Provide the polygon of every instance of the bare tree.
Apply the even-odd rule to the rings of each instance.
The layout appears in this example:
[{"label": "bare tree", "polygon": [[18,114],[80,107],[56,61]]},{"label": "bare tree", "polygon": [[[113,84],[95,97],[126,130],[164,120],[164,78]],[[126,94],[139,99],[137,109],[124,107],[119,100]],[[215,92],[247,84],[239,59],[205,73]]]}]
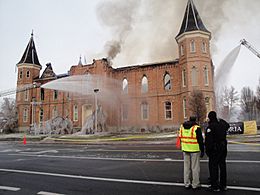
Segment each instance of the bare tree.
[{"label": "bare tree", "polygon": [[222,117],[226,119],[228,121],[230,121],[235,118],[236,112],[236,106],[238,105],[239,99],[239,95],[238,93],[232,85],[230,88],[225,87],[221,99],[222,97],[222,105],[219,105],[222,107],[221,112]]},{"label": "bare tree", "polygon": [[0,117],[0,126],[1,130],[5,133],[13,133],[17,127],[18,122],[17,124],[18,119],[17,115],[16,108],[15,100],[13,99],[8,98],[4,98],[1,106]]},{"label": "bare tree", "polygon": [[207,112],[205,101],[205,98],[202,92],[203,91],[198,90],[194,90],[193,92],[192,90],[189,100],[189,108],[191,112],[191,116],[192,115],[196,116],[199,122],[199,123],[203,123],[205,121]]},{"label": "bare tree", "polygon": [[254,91],[249,87],[243,87],[241,91],[241,106],[242,112],[241,114],[244,120],[253,120],[255,116],[255,112],[256,108],[255,105],[256,101],[256,97],[254,95]]}]

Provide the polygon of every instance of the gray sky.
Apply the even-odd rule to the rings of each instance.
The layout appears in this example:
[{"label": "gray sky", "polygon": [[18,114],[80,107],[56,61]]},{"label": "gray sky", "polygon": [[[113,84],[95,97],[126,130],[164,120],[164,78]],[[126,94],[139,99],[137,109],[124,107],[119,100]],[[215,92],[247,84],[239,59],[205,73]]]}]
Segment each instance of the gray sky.
[{"label": "gray sky", "polygon": [[[66,73],[72,65],[78,64],[80,54],[84,64],[84,55],[88,64],[94,59],[108,57],[112,45],[117,52],[113,57],[113,66],[115,67],[178,59],[175,38],[180,28],[187,1],[182,0],[68,0],[0,0],[0,91],[15,88],[17,75],[15,68],[23,53],[29,41],[32,28],[34,32],[34,39],[39,59],[44,71],[47,63],[51,63],[56,74]],[[260,53],[260,14],[259,10],[260,0],[193,0],[207,29],[213,33],[211,42],[213,63],[217,67],[230,51],[237,46],[242,38],[247,39]],[[260,59],[243,46],[234,66],[231,70],[230,78],[227,85],[233,85],[239,92],[243,86],[250,86],[254,91],[258,84],[260,75]]]}]

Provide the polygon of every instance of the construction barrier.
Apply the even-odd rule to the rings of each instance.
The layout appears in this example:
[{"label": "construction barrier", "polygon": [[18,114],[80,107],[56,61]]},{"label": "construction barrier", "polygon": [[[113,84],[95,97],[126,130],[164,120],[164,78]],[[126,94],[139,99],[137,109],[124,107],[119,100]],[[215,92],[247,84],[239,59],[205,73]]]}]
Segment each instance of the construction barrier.
[{"label": "construction barrier", "polygon": [[257,134],[257,126],[256,121],[245,121],[244,124],[244,134]]}]

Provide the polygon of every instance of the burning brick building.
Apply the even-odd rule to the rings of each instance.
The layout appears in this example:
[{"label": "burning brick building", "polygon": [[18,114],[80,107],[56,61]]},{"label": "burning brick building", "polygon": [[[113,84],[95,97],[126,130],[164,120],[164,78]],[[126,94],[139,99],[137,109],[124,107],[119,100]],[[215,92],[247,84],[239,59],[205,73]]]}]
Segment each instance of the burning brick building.
[{"label": "burning brick building", "polygon": [[[55,74],[51,64],[47,64],[45,69],[41,75],[40,73],[42,66],[39,62],[32,33],[32,35],[24,53],[21,59],[17,65],[18,69],[17,88],[24,89],[17,93],[16,101],[18,110],[18,120],[19,130],[22,131],[29,129],[32,124],[43,125],[47,121],[58,116],[71,119],[74,129],[81,129],[97,109],[102,109],[102,113],[105,113],[106,130],[114,129],[119,130],[130,130],[135,129],[140,130],[163,129],[176,127],[191,115],[188,108],[190,95],[193,90],[201,90],[204,94],[206,105],[208,111],[214,109],[215,105],[213,74],[213,66],[210,51],[210,44],[211,34],[204,25],[193,2],[189,0],[186,9],[180,30],[175,38],[178,45],[179,58],[171,61],[156,63],[146,64],[117,68],[113,68],[106,58],[95,60],[90,64],[82,64],[81,59],[77,65],[72,65],[68,73],[59,75]],[[100,86],[91,88],[92,94],[82,95],[75,94],[70,91],[58,90],[59,88],[48,89],[41,87],[44,84],[72,77],[78,75],[84,76],[91,75],[98,76],[95,82],[99,82],[100,78],[106,78]],[[103,101],[105,96],[102,93],[102,89],[110,89],[112,96],[105,97],[105,99],[111,101]],[[106,79],[117,81],[112,88],[108,87],[109,83]],[[92,128],[95,129],[94,124]]]}]

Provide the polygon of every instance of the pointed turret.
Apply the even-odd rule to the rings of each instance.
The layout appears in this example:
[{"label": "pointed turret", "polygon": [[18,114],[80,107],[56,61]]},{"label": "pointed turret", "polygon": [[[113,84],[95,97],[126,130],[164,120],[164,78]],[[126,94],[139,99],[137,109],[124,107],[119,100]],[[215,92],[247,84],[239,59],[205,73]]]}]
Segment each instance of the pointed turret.
[{"label": "pointed turret", "polygon": [[180,31],[176,37],[177,38],[181,35],[188,32],[195,31],[202,31],[210,34],[210,33],[206,28],[203,23],[201,17],[200,17],[198,12],[193,2],[193,0],[188,0],[187,7],[186,5],[186,10],[184,16]]},{"label": "pointed turret", "polygon": [[82,63],[81,56],[81,54],[79,60],[78,65],[80,66],[84,65]]},{"label": "pointed turret", "polygon": [[21,59],[18,63],[18,64],[22,64],[26,63],[27,64],[31,64],[40,66],[40,68],[42,67],[40,63],[38,58],[36,49],[35,44],[33,38],[33,34],[32,32],[30,40],[27,46]]}]

